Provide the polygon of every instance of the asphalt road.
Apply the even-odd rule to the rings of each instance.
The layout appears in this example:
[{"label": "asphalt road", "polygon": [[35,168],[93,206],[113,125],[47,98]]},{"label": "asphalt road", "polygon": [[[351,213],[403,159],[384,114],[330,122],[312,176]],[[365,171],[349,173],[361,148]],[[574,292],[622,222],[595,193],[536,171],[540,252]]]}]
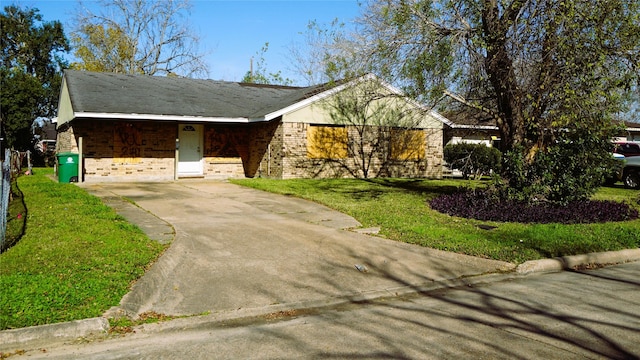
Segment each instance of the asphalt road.
[{"label": "asphalt road", "polygon": [[146,325],[136,328],[134,333],[96,340],[85,339],[76,343],[30,351],[14,358],[87,359],[268,359],[329,358],[462,359],[639,359],[640,353],[640,261],[593,270],[535,274],[526,276],[503,275],[488,282],[462,288],[454,288],[323,309],[287,312],[240,320],[214,321],[213,315],[175,320],[162,324]]}]

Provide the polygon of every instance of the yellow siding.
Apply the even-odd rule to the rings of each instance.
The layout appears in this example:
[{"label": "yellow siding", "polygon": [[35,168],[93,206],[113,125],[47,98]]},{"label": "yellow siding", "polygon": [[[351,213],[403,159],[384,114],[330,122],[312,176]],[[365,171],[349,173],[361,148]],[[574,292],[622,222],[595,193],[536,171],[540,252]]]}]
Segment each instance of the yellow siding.
[{"label": "yellow siding", "polygon": [[66,81],[63,81],[60,96],[58,108],[58,116],[57,125],[58,127],[70,121],[74,118],[74,113],[71,102],[66,83]]},{"label": "yellow siding", "polygon": [[326,107],[320,102],[318,103],[314,103],[284,115],[283,118],[283,122],[288,123],[295,123],[318,124],[335,124],[331,117]]}]

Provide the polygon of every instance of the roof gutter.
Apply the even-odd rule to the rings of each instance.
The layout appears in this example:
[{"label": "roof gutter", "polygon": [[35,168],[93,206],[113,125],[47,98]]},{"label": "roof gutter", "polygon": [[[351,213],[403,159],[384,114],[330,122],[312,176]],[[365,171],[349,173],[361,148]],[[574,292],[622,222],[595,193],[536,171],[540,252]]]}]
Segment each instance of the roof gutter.
[{"label": "roof gutter", "polygon": [[186,122],[217,123],[250,123],[267,121],[264,118],[254,118],[238,117],[234,118],[230,117],[215,117],[193,116],[145,114],[110,113],[88,112],[74,112],[74,119],[80,118],[103,119],[143,120],[169,121]]},{"label": "roof gutter", "polygon": [[454,129],[464,129],[483,130],[498,130],[500,129],[496,126],[478,125],[460,125],[451,123],[450,127]]}]

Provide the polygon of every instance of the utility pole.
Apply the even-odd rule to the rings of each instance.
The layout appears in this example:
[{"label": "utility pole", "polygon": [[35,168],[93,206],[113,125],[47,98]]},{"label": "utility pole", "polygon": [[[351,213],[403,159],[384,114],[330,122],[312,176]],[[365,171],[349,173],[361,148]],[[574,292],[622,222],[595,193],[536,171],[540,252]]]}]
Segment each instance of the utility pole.
[{"label": "utility pole", "polygon": [[251,82],[254,82],[253,64],[253,55],[250,59],[250,78]]}]

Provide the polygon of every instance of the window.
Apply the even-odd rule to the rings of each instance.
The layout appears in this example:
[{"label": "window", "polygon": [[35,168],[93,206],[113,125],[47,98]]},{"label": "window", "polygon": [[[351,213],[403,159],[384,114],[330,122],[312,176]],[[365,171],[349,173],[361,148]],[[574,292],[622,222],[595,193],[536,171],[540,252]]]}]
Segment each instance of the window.
[{"label": "window", "polygon": [[348,137],[346,127],[333,125],[309,125],[307,129],[307,155],[309,158],[320,159],[343,159],[347,157],[347,151]]},{"label": "window", "polygon": [[212,157],[231,158],[240,157],[237,147],[237,143],[241,141],[240,138],[245,137],[245,133],[236,128],[221,128],[212,128],[207,130],[205,141],[206,145],[205,156]]},{"label": "window", "polygon": [[424,130],[414,129],[402,129],[396,128],[391,130],[391,139],[390,143],[391,149],[391,159],[398,160],[420,160],[425,158],[425,150],[426,138]]},{"label": "window", "polygon": [[142,133],[142,127],[138,124],[132,123],[116,122],[114,128],[113,163],[134,164],[141,162],[143,146]]}]

